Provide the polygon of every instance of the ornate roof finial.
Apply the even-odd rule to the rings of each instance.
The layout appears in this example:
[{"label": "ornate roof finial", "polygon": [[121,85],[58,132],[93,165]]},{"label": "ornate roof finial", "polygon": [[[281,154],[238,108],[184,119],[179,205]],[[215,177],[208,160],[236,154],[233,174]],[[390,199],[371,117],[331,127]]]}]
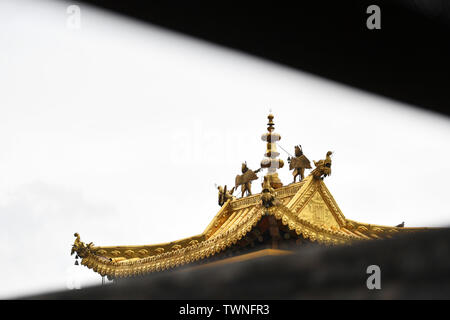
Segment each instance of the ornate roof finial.
[{"label": "ornate roof finial", "polygon": [[274,129],[274,124],[273,120],[274,116],[271,114],[269,114],[268,117],[269,120],[268,125],[269,127],[266,129],[270,132],[272,132],[275,128]]},{"label": "ornate roof finial", "polygon": [[271,113],[268,116],[268,133],[263,134],[261,137],[262,140],[267,142],[265,157],[261,162],[261,168],[267,168],[268,170],[266,177],[270,184],[274,189],[279,188],[283,185],[278,177],[276,169],[284,167],[284,161],[276,158],[280,155],[278,151],[277,153],[276,142],[280,140],[281,136],[277,133],[273,132],[275,130],[274,126],[275,124],[273,121],[274,117]]}]

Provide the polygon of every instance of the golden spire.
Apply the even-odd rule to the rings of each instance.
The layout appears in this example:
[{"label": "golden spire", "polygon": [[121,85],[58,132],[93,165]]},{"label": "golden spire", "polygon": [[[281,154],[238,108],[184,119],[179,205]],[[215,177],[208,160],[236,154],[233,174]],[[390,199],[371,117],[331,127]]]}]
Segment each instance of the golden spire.
[{"label": "golden spire", "polygon": [[268,124],[267,133],[264,133],[261,137],[262,140],[267,142],[265,157],[261,162],[261,167],[269,169],[266,175],[268,181],[274,189],[279,188],[283,185],[278,176],[276,169],[281,168],[284,166],[283,160],[276,158],[280,155],[278,151],[277,153],[276,142],[280,140],[281,136],[277,133],[273,132],[275,130],[273,121],[274,117],[271,113],[268,117],[269,121]]}]

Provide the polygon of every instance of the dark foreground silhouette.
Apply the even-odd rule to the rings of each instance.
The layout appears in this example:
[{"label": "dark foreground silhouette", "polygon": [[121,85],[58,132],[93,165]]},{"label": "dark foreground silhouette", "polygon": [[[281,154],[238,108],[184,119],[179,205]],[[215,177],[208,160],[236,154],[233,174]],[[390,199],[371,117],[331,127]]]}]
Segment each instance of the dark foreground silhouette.
[{"label": "dark foreground silhouette", "polygon": [[[350,247],[330,247],[308,246],[295,251],[292,255],[282,256],[268,256],[246,261],[200,268],[189,267],[139,278],[120,281],[116,283],[77,290],[56,292],[27,297],[33,299],[422,299],[450,299],[450,228],[425,232],[400,236],[395,239],[363,242]],[[379,265],[381,273],[381,290],[367,288],[367,280],[372,273],[367,274],[367,268],[372,265]]]}]

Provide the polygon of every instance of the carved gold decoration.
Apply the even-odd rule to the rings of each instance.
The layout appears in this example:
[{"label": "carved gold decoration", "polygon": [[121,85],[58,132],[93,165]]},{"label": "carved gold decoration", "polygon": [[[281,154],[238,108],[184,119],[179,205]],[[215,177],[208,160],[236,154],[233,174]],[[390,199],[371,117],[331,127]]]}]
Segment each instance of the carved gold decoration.
[{"label": "carved gold decoration", "polygon": [[79,257],[83,258],[91,254],[91,250],[93,246],[93,244],[92,242],[86,245],[85,243],[81,241],[80,236],[78,233],[75,233],[74,235],[76,239],[75,240],[71,250],[71,255],[72,255],[76,252]]},{"label": "carved gold decoration", "polygon": [[267,208],[274,206],[277,202],[275,196],[275,190],[271,185],[271,183],[267,176],[266,177],[265,175],[264,180],[262,187],[262,191],[261,196],[262,205]]},{"label": "carved gold decoration", "polygon": [[269,184],[270,182],[271,187],[275,189],[281,188],[283,185],[281,181],[278,176],[277,169],[283,168],[284,164],[283,159],[278,159],[279,153],[277,150],[277,146],[276,143],[282,138],[279,134],[274,132],[275,129],[273,120],[275,118],[272,114],[268,114],[268,121],[269,119],[267,130],[268,132],[263,134],[261,137],[262,140],[266,142],[266,151],[264,155],[265,157],[261,162],[261,168],[266,168],[267,170],[266,179]]},{"label": "carved gold decoration", "polygon": [[233,195],[232,195],[235,189],[235,187],[233,187],[231,191],[229,190],[227,190],[227,186],[225,185],[224,189],[222,186],[218,186],[219,193],[218,194],[218,202],[219,206],[223,206],[228,200],[232,200],[234,198]]},{"label": "carved gold decoration", "polygon": [[[215,227],[210,224],[203,234],[180,241],[186,245],[170,245],[168,251],[161,247],[155,247],[153,255],[142,258],[119,258],[111,261],[98,254],[99,250],[106,250],[99,247],[84,251],[81,264],[111,278],[126,277],[165,270],[197,261],[219,253],[243,238],[260,220],[266,213],[274,216],[290,229],[305,238],[327,245],[350,244],[356,241],[386,238],[397,232],[412,232],[426,229],[414,228],[398,228],[363,224],[350,220],[345,219],[342,225],[338,223],[341,212],[332,212],[338,210],[337,206],[329,205],[326,201],[334,202],[330,194],[328,201],[324,195],[329,193],[324,187],[323,181],[308,177],[302,182],[276,190],[275,194],[281,194],[289,201],[286,206],[281,203],[266,209],[261,204],[261,194],[257,195],[251,204],[242,205],[244,201],[251,197],[233,200],[220,210],[215,220],[220,219],[219,227]],[[331,212],[324,220],[311,218],[301,215],[302,209],[310,210],[309,201],[313,207],[317,205],[319,214],[323,210]],[[114,249],[110,253],[120,255],[120,250]],[[78,243],[77,248],[82,251],[84,247]],[[132,250],[141,254],[139,248]],[[323,207],[327,203],[327,210]],[[124,249],[124,256],[127,249]],[[209,238],[205,235],[209,233]]]},{"label": "carved gold decoration", "polygon": [[254,171],[250,169],[247,167],[247,163],[245,162],[246,163],[242,163],[241,172],[242,170],[242,175],[237,175],[235,179],[235,188],[236,188],[241,185],[241,197],[244,197],[244,194],[247,193],[247,195],[252,195],[251,190],[251,185],[252,181],[258,179],[257,175],[256,174],[261,170],[259,169]]},{"label": "carved gold decoration", "polygon": [[[219,188],[219,203],[222,207],[202,234],[173,242],[153,245],[139,246],[94,247],[93,243],[85,244],[76,232],[71,254],[81,256],[81,264],[110,279],[133,276],[170,269],[210,257],[228,248],[242,239],[258,224],[264,215],[271,215],[292,231],[306,239],[327,245],[351,244],[356,241],[388,238],[398,233],[423,231],[428,228],[415,228],[393,227],[366,224],[346,219],[321,178],[331,174],[331,152],[327,152],[326,159],[314,163],[316,167],[307,177],[300,182],[283,187],[275,169],[283,167],[282,159],[277,159],[276,142],[282,137],[274,132],[273,116],[269,114],[268,132],[263,135],[263,140],[267,142],[266,157],[261,163],[261,167],[268,168],[268,173],[265,177],[262,194],[251,195],[250,187],[246,185],[254,179],[256,170],[238,181],[243,185],[242,193],[248,191],[250,195],[244,198],[236,199],[224,189]],[[249,170],[245,164],[243,168],[243,177]],[[306,162],[299,161],[304,167]]]},{"label": "carved gold decoration", "polygon": [[324,160],[314,161],[313,161],[316,168],[310,173],[313,177],[317,179],[325,177],[331,175],[331,164],[332,162],[331,157],[332,153],[333,152],[329,151],[326,153],[326,157]]},{"label": "carved gold decoration", "polygon": [[323,199],[319,191],[316,191],[304,208],[298,216],[303,219],[311,221],[318,225],[326,225],[326,226],[338,228],[339,226],[335,218]]},{"label": "carved gold decoration", "polygon": [[112,255],[117,257],[118,256],[120,255],[120,251],[116,250],[113,250],[111,253]]},{"label": "carved gold decoration", "polygon": [[126,250],[124,253],[125,256],[129,258],[131,258],[135,256],[135,254],[133,250]]},{"label": "carved gold decoration", "polygon": [[101,256],[103,256],[107,254],[107,251],[103,249],[99,249],[101,250],[96,251],[96,255],[97,254]]},{"label": "carved gold decoration", "polygon": [[149,253],[149,251],[145,249],[141,249],[138,251],[139,255],[143,256],[147,256]]},{"label": "carved gold decoration", "polygon": [[198,244],[198,240],[193,240],[189,242],[189,246],[197,245]]},{"label": "carved gold decoration", "polygon": [[303,151],[301,145],[297,145],[299,146],[295,146],[295,157],[288,157],[289,169],[290,170],[294,170],[292,174],[293,174],[294,178],[294,184],[296,181],[296,177],[299,176],[299,181],[302,181],[304,178],[304,173],[305,169],[310,169],[312,168],[309,160],[303,153]]}]

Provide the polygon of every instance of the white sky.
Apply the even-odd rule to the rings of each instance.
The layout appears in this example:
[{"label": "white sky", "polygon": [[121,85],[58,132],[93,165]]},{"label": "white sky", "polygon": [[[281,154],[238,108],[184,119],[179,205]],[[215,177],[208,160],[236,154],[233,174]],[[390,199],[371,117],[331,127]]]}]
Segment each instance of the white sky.
[{"label": "white sky", "polygon": [[[10,0],[0,2],[0,253],[2,257],[0,297],[11,297],[53,289],[63,289],[77,281],[83,286],[101,281],[99,276],[86,268],[73,266],[74,258],[69,255],[75,232],[79,232],[83,240],[98,245],[150,244],[175,240],[201,233],[218,210],[215,183],[232,185],[244,159],[252,169],[258,168],[266,147],[259,137],[265,132],[269,108],[274,113],[277,132],[283,136],[279,144],[292,153],[294,144],[301,144],[310,160],[323,159],[327,150],[334,151],[332,174],[325,182],[347,218],[363,222],[390,225],[405,221],[407,226],[447,226],[450,221],[448,206],[442,204],[448,195],[450,122],[448,118],[420,111],[398,103],[261,60],[81,5],[81,30],[67,29],[67,4],[53,1]],[[292,176],[286,167],[278,173],[285,184],[292,182]],[[254,183],[253,190],[259,192],[259,183]],[[288,156],[280,150],[282,159]]]}]

